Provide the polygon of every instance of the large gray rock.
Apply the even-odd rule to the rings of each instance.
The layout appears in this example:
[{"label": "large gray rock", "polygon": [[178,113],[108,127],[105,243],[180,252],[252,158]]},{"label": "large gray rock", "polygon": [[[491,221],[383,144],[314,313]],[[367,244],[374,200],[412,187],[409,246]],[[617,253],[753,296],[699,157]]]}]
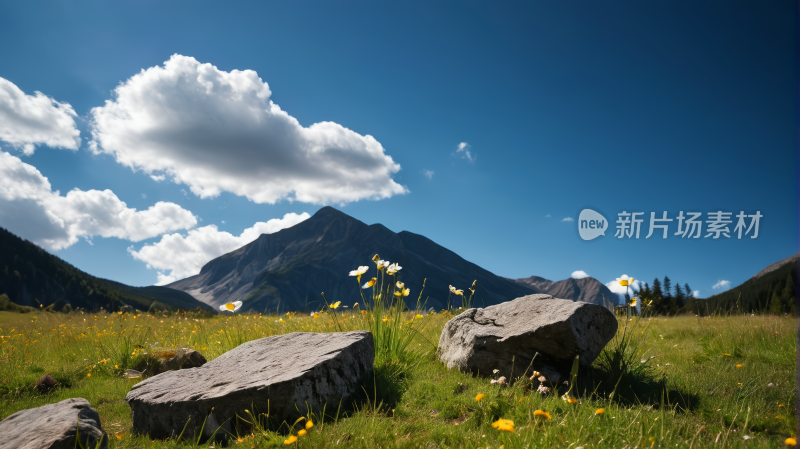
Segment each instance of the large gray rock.
[{"label": "large gray rock", "polygon": [[534,354],[538,353],[528,374],[533,370],[540,371],[553,380],[568,376],[574,356],[579,355],[581,364],[589,366],[615,334],[618,326],[615,316],[601,305],[554,298],[549,295],[537,294],[522,297],[483,309],[469,309],[450,320],[445,326],[440,337],[438,352],[440,360],[450,368],[456,367],[463,371],[490,376],[495,368],[501,371],[497,374],[512,379],[523,374],[531,363]]},{"label": "large gray rock", "polygon": [[295,420],[311,411],[321,414],[326,403],[328,412],[338,407],[341,400],[355,393],[362,378],[373,370],[374,354],[372,333],[363,331],[338,333],[294,333],[264,338],[245,343],[200,367],[162,373],[136,384],[125,398],[131,407],[134,431],[155,438],[167,438],[180,435],[207,438],[216,433],[217,438],[231,431],[236,415],[250,420],[247,410],[255,414],[268,413],[270,422],[278,425],[285,421],[291,425]]},{"label": "large gray rock", "polygon": [[76,432],[79,437],[80,443],[85,447],[94,449],[99,441],[101,449],[106,449],[108,445],[108,438],[101,426],[99,414],[92,408],[87,400],[82,398],[72,398],[60,402],[17,412],[0,421],[0,449],[73,449],[80,446],[76,444]]}]

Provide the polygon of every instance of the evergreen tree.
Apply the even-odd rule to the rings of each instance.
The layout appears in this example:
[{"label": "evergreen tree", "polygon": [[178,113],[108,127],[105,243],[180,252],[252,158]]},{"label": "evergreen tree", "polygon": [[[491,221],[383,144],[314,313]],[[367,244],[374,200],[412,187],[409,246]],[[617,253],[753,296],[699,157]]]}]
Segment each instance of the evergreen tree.
[{"label": "evergreen tree", "polygon": [[675,294],[673,299],[674,311],[679,312],[683,310],[685,303],[685,297],[684,292],[682,288],[679,283],[676,283],[675,288]]},{"label": "evergreen tree", "polygon": [[793,304],[794,306],[795,298],[795,293],[793,277],[791,272],[789,272],[786,279],[784,287],[781,292],[780,299],[783,314],[784,313],[790,312]]},{"label": "evergreen tree", "polygon": [[664,277],[663,286],[663,296],[668,299],[671,299],[671,281],[667,276]]},{"label": "evergreen tree", "polygon": [[782,314],[783,310],[783,305],[781,301],[781,298],[776,288],[774,292],[770,301],[770,311],[775,314],[778,315]]},{"label": "evergreen tree", "polygon": [[653,309],[655,313],[664,313],[664,306],[662,302],[663,300],[663,294],[661,288],[661,283],[659,279],[655,278],[653,282],[652,291],[652,296],[651,298],[653,302]]}]

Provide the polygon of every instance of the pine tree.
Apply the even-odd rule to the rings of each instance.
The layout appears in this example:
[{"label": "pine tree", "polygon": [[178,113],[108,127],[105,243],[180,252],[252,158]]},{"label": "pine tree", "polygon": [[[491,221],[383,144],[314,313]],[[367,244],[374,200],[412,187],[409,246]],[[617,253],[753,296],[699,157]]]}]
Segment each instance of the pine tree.
[{"label": "pine tree", "polygon": [[783,305],[781,301],[781,298],[776,289],[771,298],[770,303],[770,310],[773,314],[779,315],[783,313]]},{"label": "pine tree", "polygon": [[674,311],[676,312],[680,312],[683,310],[685,303],[685,297],[684,292],[682,288],[679,283],[676,283],[675,288],[675,295],[673,299]]},{"label": "pine tree", "polygon": [[668,299],[671,299],[671,281],[667,276],[664,277],[663,286],[663,296]]},{"label": "pine tree", "polygon": [[786,280],[785,285],[781,293],[780,298],[784,313],[789,312],[791,308],[795,301],[795,293],[793,277],[790,271]]},{"label": "pine tree", "polygon": [[661,283],[659,279],[655,278],[653,282],[652,290],[652,294],[653,306],[655,313],[664,313],[663,295],[661,288]]}]

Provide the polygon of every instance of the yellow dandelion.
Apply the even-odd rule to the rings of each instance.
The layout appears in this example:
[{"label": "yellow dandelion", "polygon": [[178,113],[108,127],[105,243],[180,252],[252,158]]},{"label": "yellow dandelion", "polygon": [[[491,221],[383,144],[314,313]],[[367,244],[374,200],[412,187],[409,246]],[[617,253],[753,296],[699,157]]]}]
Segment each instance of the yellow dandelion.
[{"label": "yellow dandelion", "polygon": [[492,427],[502,431],[514,432],[514,424],[512,420],[509,420],[500,418],[496,422],[492,423]]},{"label": "yellow dandelion", "polygon": [[306,423],[305,426],[306,429],[310,429],[314,426],[313,421],[309,419]]},{"label": "yellow dandelion", "polygon": [[302,430],[298,431],[298,436],[301,437],[306,435],[307,433],[308,432],[304,429],[300,429]]},{"label": "yellow dandelion", "polygon": [[382,322],[386,322],[389,321],[388,317],[383,317]]},{"label": "yellow dandelion", "polygon": [[797,442],[795,438],[790,438],[792,437],[785,439],[785,444],[786,446],[795,447],[797,444]]},{"label": "yellow dandelion", "polygon": [[297,441],[298,437],[293,435],[283,442],[284,445],[288,445],[292,444]]},{"label": "yellow dandelion", "polygon": [[605,410],[603,409],[605,408],[600,408],[596,410],[595,415],[599,415],[603,414]]},{"label": "yellow dandelion", "polygon": [[479,402],[480,401],[485,397],[485,394],[477,394],[475,398],[475,401]]},{"label": "yellow dandelion", "polygon": [[319,313],[314,313],[313,318],[319,318]]},{"label": "yellow dandelion", "polygon": [[535,409],[534,414],[535,417],[540,416],[544,417],[546,420],[550,420],[551,418],[550,414],[547,412],[540,410],[536,410]]},{"label": "yellow dandelion", "polygon": [[736,366],[737,370],[738,368],[742,368],[744,366],[741,364],[737,364]]},{"label": "yellow dandelion", "polygon": [[91,373],[89,373],[88,372],[87,377],[91,377]]}]

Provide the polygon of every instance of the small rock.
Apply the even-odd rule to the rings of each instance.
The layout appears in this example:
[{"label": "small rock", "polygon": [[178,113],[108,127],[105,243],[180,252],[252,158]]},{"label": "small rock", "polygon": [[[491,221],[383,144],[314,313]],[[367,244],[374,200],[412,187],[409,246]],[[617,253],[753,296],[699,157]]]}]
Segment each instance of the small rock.
[{"label": "small rock", "polygon": [[39,378],[33,387],[40,392],[45,393],[50,391],[56,386],[56,382],[49,374],[46,374]]},{"label": "small rock", "polygon": [[[19,411],[0,421],[0,449],[73,449],[77,447],[81,447],[106,449],[108,445],[108,438],[101,425],[99,414],[92,408],[87,400],[82,398],[71,398],[57,403]],[[76,436],[79,440],[80,444],[76,443]]]},{"label": "small rock", "polygon": [[327,414],[337,408],[342,400],[356,392],[363,377],[372,371],[375,355],[372,334],[364,331],[335,333],[309,333],[299,332],[263,338],[245,343],[199,367],[166,372],[149,378],[133,386],[126,399],[131,408],[134,432],[158,439],[175,437],[183,433],[185,438],[208,438],[213,434],[222,439],[230,432],[236,416],[249,418],[248,410],[258,416],[269,413],[270,422],[278,426],[283,422],[291,423],[310,412],[321,414],[327,403]]},{"label": "small rock", "polygon": [[466,310],[446,323],[439,341],[439,358],[449,368],[456,367],[463,371],[488,374],[496,367],[505,375],[512,379],[523,374],[526,369],[539,371],[555,383],[562,378],[568,378],[574,356],[579,355],[581,364],[589,367],[616,332],[618,324],[614,314],[600,305],[555,298],[549,295],[537,294],[518,298],[514,300],[484,308]]},{"label": "small rock", "polygon": [[126,313],[134,313],[135,309],[132,306],[128,305],[123,305],[120,309],[121,312]]},{"label": "small rock", "polygon": [[183,369],[200,367],[206,363],[205,357],[199,352],[189,348],[179,348],[163,350],[149,354],[140,364],[135,367],[136,371],[146,372],[148,376],[159,374],[168,371]]}]

